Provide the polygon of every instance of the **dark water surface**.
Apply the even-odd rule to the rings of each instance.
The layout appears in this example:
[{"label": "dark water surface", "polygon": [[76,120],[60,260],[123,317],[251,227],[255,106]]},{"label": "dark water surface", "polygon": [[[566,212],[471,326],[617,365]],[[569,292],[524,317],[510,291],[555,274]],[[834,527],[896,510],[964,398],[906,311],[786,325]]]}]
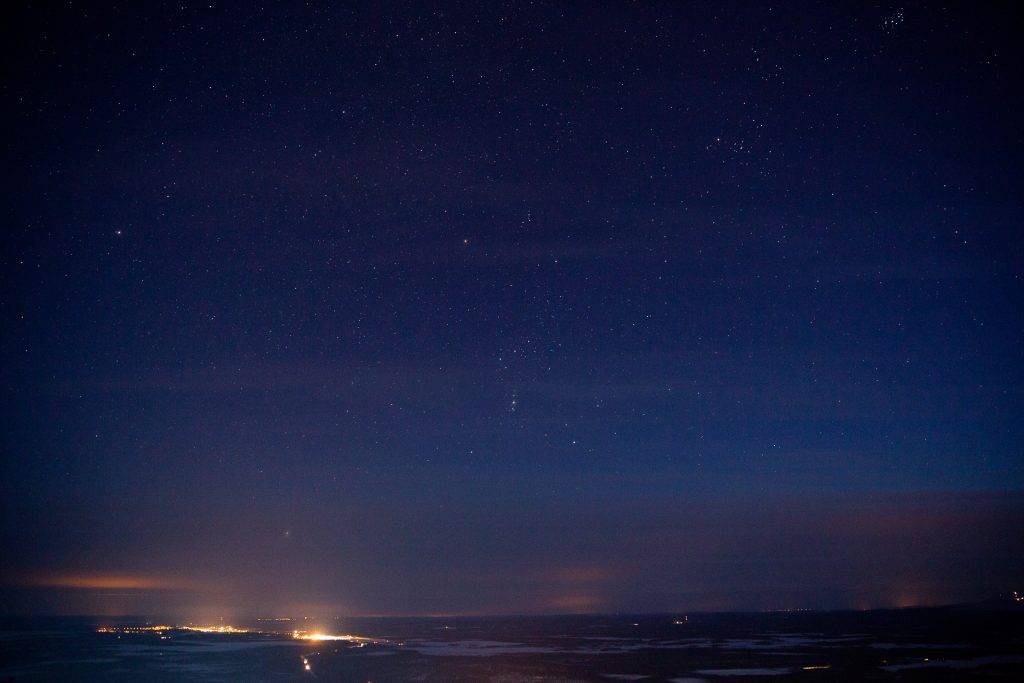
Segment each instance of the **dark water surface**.
[{"label": "dark water surface", "polygon": [[[293,638],[292,629],[306,629],[308,621],[235,623],[258,633],[208,633],[180,630],[126,632],[123,627],[159,623],[136,618],[9,618],[0,622],[0,681],[234,681],[291,680],[358,681],[673,681],[680,683],[754,681],[811,681],[889,680],[912,681],[1024,680],[1024,613],[1019,611],[944,608],[865,612],[476,618],[387,619],[348,619],[316,624],[316,629],[333,634],[353,634],[374,640],[307,641]],[[114,632],[97,632],[101,627],[114,627]]]}]

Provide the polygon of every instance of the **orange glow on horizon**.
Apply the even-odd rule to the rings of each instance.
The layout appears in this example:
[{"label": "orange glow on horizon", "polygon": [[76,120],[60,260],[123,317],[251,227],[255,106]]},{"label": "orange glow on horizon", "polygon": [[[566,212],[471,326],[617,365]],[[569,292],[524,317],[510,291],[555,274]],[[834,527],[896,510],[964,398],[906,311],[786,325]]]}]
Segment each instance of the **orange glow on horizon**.
[{"label": "orange glow on horizon", "polygon": [[549,600],[546,606],[547,608],[570,613],[593,612],[599,611],[604,603],[600,596],[589,594],[569,594],[555,597]]},{"label": "orange glow on horizon", "polygon": [[104,589],[164,590],[183,587],[182,583],[165,577],[133,575],[115,575],[97,574],[95,575],[54,575],[31,578],[25,581],[23,585],[45,587],[85,589],[99,590]]}]

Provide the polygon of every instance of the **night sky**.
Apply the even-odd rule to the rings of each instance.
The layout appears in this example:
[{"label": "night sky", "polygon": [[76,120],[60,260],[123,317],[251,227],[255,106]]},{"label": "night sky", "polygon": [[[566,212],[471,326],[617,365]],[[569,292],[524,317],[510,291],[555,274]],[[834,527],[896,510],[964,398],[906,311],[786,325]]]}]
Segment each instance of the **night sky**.
[{"label": "night sky", "polygon": [[0,611],[129,614],[449,614],[871,607],[978,600],[1024,585],[1024,270],[1020,27],[1007,4],[821,3],[304,4],[158,3],[17,3],[5,10],[3,100],[6,113],[1,316]]}]

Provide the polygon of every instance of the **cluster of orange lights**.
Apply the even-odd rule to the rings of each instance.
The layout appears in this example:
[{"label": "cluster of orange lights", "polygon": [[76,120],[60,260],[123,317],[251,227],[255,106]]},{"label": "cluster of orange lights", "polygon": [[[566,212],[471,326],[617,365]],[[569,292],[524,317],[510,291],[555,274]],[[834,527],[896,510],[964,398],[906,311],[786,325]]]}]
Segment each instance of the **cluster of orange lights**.
[{"label": "cluster of orange lights", "polygon": [[97,633],[116,633],[123,634],[157,632],[162,632],[172,630],[177,627],[166,625],[150,625],[148,626],[136,626],[114,627],[101,627],[97,629]]},{"label": "cluster of orange lights", "polygon": [[[336,635],[320,631],[296,630],[289,632],[260,630],[237,627],[225,624],[209,625],[190,624],[184,625],[105,626],[97,629],[99,633],[120,634],[135,634],[158,633],[161,639],[169,639],[169,631],[177,631],[213,634],[254,634],[276,636],[289,636],[295,640],[308,642],[312,644],[333,641],[343,641],[353,644],[357,647],[363,647],[369,644],[382,644],[388,641],[347,634]],[[311,651],[301,656],[302,667],[305,673],[312,673],[311,655],[320,653]],[[273,621],[285,621],[285,619],[276,619]]]},{"label": "cluster of orange lights", "polygon": [[318,632],[313,632],[301,631],[295,630],[291,634],[294,639],[316,642],[329,641],[343,641],[356,643],[361,646],[365,645],[369,643],[375,644],[379,644],[384,641],[371,638],[347,634],[337,635]]},{"label": "cluster of orange lights", "polygon": [[230,625],[204,625],[188,624],[175,626],[164,625],[128,626],[105,626],[97,629],[97,633],[137,634],[172,631],[172,630],[214,634],[252,634],[275,635],[290,635],[293,639],[312,642],[341,641],[356,643],[363,645],[369,643],[378,643],[382,641],[355,635],[345,634],[337,635],[316,631],[294,630],[289,633],[283,633],[275,631],[266,631],[237,627]]},{"label": "cluster of orange lights", "polygon": [[251,629],[239,628],[228,625],[190,625],[178,627],[182,630],[206,633],[219,633],[236,634],[253,633]]},{"label": "cluster of orange lights", "polygon": [[96,629],[96,633],[139,634],[157,632],[165,632],[174,630],[206,633],[235,634],[258,633],[249,629],[236,627],[228,625],[200,625],[188,624],[175,626],[167,625],[123,626],[104,626]]}]

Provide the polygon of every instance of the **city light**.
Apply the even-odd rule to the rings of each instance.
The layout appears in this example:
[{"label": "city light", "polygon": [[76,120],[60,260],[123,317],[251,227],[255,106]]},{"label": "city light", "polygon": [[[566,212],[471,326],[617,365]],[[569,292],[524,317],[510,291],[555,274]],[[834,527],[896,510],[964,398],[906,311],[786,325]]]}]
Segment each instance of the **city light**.
[{"label": "city light", "polygon": [[174,629],[175,627],[167,625],[153,625],[146,626],[100,627],[96,629],[96,633],[113,633],[126,634],[135,633],[162,632]]},{"label": "city light", "polygon": [[373,639],[349,634],[336,635],[320,632],[310,632],[295,630],[292,633],[292,637],[299,640],[304,640],[317,642],[324,641],[344,641],[361,643],[374,643],[379,642]]},{"label": "city light", "polygon": [[229,625],[190,625],[177,627],[182,630],[206,633],[218,633],[237,634],[252,633],[251,629],[239,628]]}]

